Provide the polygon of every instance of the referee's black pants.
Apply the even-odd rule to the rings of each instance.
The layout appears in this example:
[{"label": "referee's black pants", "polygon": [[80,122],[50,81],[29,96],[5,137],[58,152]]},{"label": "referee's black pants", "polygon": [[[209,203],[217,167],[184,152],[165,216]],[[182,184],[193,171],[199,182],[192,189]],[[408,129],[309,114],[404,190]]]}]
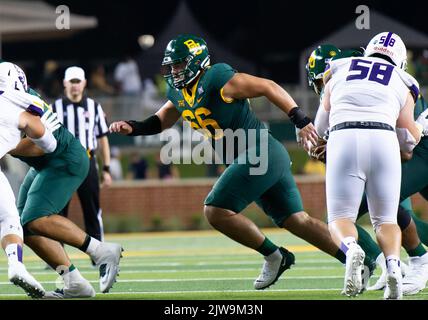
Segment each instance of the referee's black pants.
[{"label": "referee's black pants", "polygon": [[[103,228],[101,214],[102,212],[100,206],[100,190],[99,179],[96,160],[95,156],[90,157],[90,166],[88,175],[78,189],[77,192],[83,212],[83,215],[86,232],[88,235],[101,241],[103,237]],[[66,217],[68,216],[68,210],[70,202],[69,201],[60,214]]]}]

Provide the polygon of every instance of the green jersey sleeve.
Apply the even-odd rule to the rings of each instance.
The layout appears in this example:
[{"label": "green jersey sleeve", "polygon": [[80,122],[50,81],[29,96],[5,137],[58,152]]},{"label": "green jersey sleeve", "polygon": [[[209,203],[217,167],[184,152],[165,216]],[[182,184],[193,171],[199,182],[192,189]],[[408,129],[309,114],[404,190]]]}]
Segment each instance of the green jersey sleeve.
[{"label": "green jersey sleeve", "polygon": [[230,65],[223,63],[219,63],[214,65],[207,71],[207,76],[209,84],[210,84],[209,89],[213,91],[218,91],[223,88],[223,87],[234,75],[237,71],[233,69]]}]

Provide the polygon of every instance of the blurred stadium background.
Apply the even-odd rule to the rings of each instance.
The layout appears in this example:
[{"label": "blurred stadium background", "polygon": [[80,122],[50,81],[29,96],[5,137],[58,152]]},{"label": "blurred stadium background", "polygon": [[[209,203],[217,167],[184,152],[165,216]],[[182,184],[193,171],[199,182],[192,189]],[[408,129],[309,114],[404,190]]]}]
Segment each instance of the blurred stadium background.
[{"label": "blurred stadium background", "polygon": [[[335,1],[288,4],[284,1],[217,1],[211,5],[196,0],[142,1],[92,1],[52,0],[40,1],[0,0],[0,54],[3,59],[17,63],[25,70],[31,86],[42,93],[48,102],[62,94],[62,80],[64,71],[68,66],[77,65],[85,69],[88,82],[87,94],[101,103],[109,122],[121,119],[142,119],[154,112],[165,101],[165,84],[158,71],[166,43],[179,33],[194,33],[206,39],[213,62],[227,62],[237,70],[272,79],[285,87],[299,104],[313,116],[318,106],[317,97],[308,86],[304,66],[310,53],[319,43],[331,43],[342,49],[362,47],[375,34],[386,30],[396,32],[402,37],[409,49],[409,70],[421,83],[423,94],[428,91],[428,26],[426,22],[426,12],[387,1],[366,2],[370,10],[370,30],[358,30],[355,26],[355,9],[360,3],[354,1],[340,2],[340,14],[334,9]],[[223,168],[209,165],[186,165],[164,166],[158,160],[160,146],[159,137],[135,138],[111,135],[109,139],[114,160],[120,169],[115,175],[113,187],[102,190],[101,197],[105,232],[125,232],[209,229],[202,212],[204,198]],[[294,128],[281,111],[264,99],[253,99],[252,106],[259,117],[266,122],[275,136],[286,144],[293,161],[293,168],[307,212],[323,220],[325,212],[325,203],[323,166],[309,162],[307,156],[295,143]],[[27,168],[20,162],[8,157],[2,160],[1,165],[17,192]],[[118,69],[133,63],[138,66],[136,90],[128,89],[121,82]],[[55,10],[61,5],[67,6],[71,15],[70,30],[59,30],[54,26],[59,14]],[[245,212],[262,227],[274,226],[255,206],[250,206]],[[417,196],[413,199],[416,212],[428,219],[428,205]],[[74,198],[70,211],[71,218],[82,226],[82,220],[79,203]]]}]

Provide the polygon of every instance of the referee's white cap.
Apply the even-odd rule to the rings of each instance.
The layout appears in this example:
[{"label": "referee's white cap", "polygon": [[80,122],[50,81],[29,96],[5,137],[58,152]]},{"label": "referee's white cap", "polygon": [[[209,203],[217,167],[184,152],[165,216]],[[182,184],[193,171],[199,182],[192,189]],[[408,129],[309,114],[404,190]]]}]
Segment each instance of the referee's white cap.
[{"label": "referee's white cap", "polygon": [[78,79],[82,81],[85,80],[85,73],[83,69],[79,67],[75,66],[71,66],[65,70],[65,74],[64,79],[65,81],[69,81],[73,79]]}]

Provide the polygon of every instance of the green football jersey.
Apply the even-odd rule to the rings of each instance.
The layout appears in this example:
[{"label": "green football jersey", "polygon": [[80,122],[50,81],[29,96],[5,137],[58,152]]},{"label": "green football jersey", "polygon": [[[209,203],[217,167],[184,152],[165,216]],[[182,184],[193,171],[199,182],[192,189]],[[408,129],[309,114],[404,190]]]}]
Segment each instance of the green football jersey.
[{"label": "green football jersey", "polygon": [[[423,98],[421,94],[420,94],[416,102],[414,110],[414,119],[416,120],[422,112],[426,110],[428,107],[428,105],[424,98]],[[427,150],[428,150],[428,137],[423,137],[419,143],[417,147],[423,148]]]},{"label": "green football jersey", "polygon": [[[205,134],[209,137],[213,146],[221,139],[225,140],[223,130],[230,129],[234,132],[239,129],[243,129],[247,134],[249,129],[261,130],[259,129],[266,129],[264,125],[256,116],[250,107],[250,103],[248,99],[228,99],[223,96],[222,91],[223,86],[233,77],[236,71],[230,66],[224,63],[218,63],[207,68],[202,74],[192,88],[176,89],[169,86],[167,90],[167,97],[175,106],[185,121],[188,121],[191,127],[196,130],[204,130]],[[239,152],[235,147],[234,158]]]}]

